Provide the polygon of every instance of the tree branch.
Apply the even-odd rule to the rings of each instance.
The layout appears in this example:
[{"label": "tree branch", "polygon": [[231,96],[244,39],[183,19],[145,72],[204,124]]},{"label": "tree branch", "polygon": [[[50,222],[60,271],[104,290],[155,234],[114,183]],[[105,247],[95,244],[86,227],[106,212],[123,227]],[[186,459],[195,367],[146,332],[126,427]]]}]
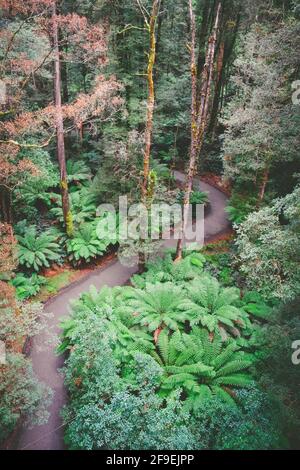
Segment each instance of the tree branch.
[{"label": "tree branch", "polygon": [[12,145],[16,146],[20,148],[44,148],[48,146],[53,138],[55,134],[53,134],[47,141],[41,144],[31,144],[21,143],[12,139],[6,140],[0,140],[0,144],[8,145]]}]

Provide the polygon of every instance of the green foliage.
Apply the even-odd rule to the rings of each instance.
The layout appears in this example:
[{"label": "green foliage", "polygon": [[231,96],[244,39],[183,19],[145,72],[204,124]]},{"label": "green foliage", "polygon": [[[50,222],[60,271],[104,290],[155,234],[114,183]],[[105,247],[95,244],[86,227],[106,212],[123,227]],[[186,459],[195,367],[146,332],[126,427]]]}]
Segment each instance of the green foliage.
[{"label": "green foliage", "polygon": [[[195,205],[205,205],[209,202],[208,193],[203,192],[199,191],[193,191],[190,196],[190,204]],[[178,203],[179,203],[183,204],[184,200],[184,191],[180,191],[177,198]]]},{"label": "green foliage", "polygon": [[293,342],[299,340],[300,336],[299,305],[299,297],[296,297],[294,300],[283,304],[274,311],[272,317],[264,327],[256,336],[256,349],[262,352],[258,355],[259,361],[257,375],[257,379],[262,387],[268,391],[270,398],[273,410],[276,410],[276,415],[278,422],[278,428],[282,429],[283,434],[289,445],[292,449],[298,449],[300,444],[299,440],[300,412],[300,391],[299,368],[292,361],[292,355],[294,351],[292,347]]},{"label": "green foliage", "polygon": [[[235,283],[235,272],[233,268],[233,257],[231,252],[223,253],[209,254],[209,250],[207,256],[206,254],[207,265],[206,269],[213,277],[217,278],[222,286],[228,287],[232,287]],[[216,249],[213,245],[212,250]]]},{"label": "green foliage", "polygon": [[159,258],[154,261],[147,264],[147,269],[146,273],[140,276],[133,276],[131,280],[132,284],[136,287],[143,288],[148,284],[164,283],[171,282],[175,284],[179,284],[190,281],[202,275],[204,266],[206,261],[205,257],[200,253],[193,253],[187,256],[181,261],[177,263],[174,263],[172,253],[168,253],[164,258]]},{"label": "green foliage", "polygon": [[51,207],[51,204],[53,200],[53,190],[57,188],[59,184],[59,175],[57,165],[52,162],[49,154],[41,149],[36,149],[28,150],[22,149],[19,154],[19,158],[28,159],[35,165],[36,171],[34,175],[30,175],[20,187],[18,187],[14,194],[14,208],[17,218],[26,218],[35,223],[40,216],[39,212],[41,208]]},{"label": "green foliage", "polygon": [[0,442],[7,438],[17,425],[20,417],[27,421],[32,425],[40,425],[45,423],[49,416],[47,409],[52,395],[46,386],[38,382],[33,372],[30,361],[21,354],[7,353],[7,365],[0,365],[0,399],[1,403],[0,410]]},{"label": "green foliage", "polygon": [[[274,410],[268,396],[264,396],[254,385],[257,374],[257,362],[260,358],[261,328],[256,324],[256,334],[251,336],[252,328],[247,329],[246,339],[222,338],[218,331],[222,320],[227,329],[235,325],[233,317],[247,322],[250,315],[258,320],[265,319],[271,312],[257,293],[250,292],[241,297],[239,290],[234,288],[222,288],[217,281],[203,272],[206,261],[202,254],[190,253],[179,263],[173,263],[171,254],[149,265],[149,269],[143,276],[135,276],[134,284],[139,287],[105,288],[98,292],[94,287],[74,303],[72,317],[63,323],[64,334],[59,352],[70,350],[66,371],[66,379],[71,398],[64,416],[67,423],[66,440],[71,449],[222,449],[268,449],[288,446],[281,436],[282,425],[278,405]],[[186,307],[192,298],[207,316],[218,318],[211,333],[201,325],[192,327],[193,317]],[[226,315],[229,311],[231,324],[226,326]]]},{"label": "green foliage", "polygon": [[243,221],[247,211],[249,193],[255,196],[258,202],[261,194],[261,189],[265,189],[265,196],[274,194],[283,195],[292,190],[295,184],[292,176],[299,167],[297,151],[299,147],[299,134],[296,130],[299,125],[299,107],[293,105],[291,87],[297,75],[299,64],[299,22],[280,20],[281,15],[271,7],[268,9],[269,19],[262,27],[253,26],[241,40],[230,85],[233,97],[225,108],[223,122],[226,127],[223,143],[224,165],[225,175],[233,184],[236,191],[241,193],[246,191],[247,200],[231,204],[230,213],[232,219],[239,223]]},{"label": "green foliage", "polygon": [[300,191],[297,187],[294,192],[282,199],[275,200],[272,205],[250,215],[247,219],[238,229],[236,245],[237,251],[237,259],[240,271],[244,278],[247,289],[257,291],[266,299],[289,300],[295,297],[300,291],[300,277],[299,262],[300,256],[299,245],[299,199]]},{"label": "green foliage", "polygon": [[211,340],[208,333],[204,330],[194,328],[190,335],[183,334],[176,332],[170,339],[166,332],[162,332],[159,337],[158,344],[160,355],[160,361],[164,366],[166,377],[163,378],[161,392],[163,396],[171,394],[177,389],[181,389],[185,395],[185,406],[190,410],[197,411],[204,401],[216,396],[232,404],[234,395],[232,388],[246,388],[253,384],[253,378],[246,372],[255,361],[252,357],[241,352],[235,342],[230,342],[224,346],[221,337],[216,336]]},{"label": "green foliage", "polygon": [[91,172],[89,168],[84,161],[76,161],[69,159],[66,164],[68,179],[69,184],[77,184],[86,182],[91,180]]},{"label": "green foliage", "polygon": [[[70,208],[73,218],[73,224],[79,225],[85,222],[91,221],[95,218],[96,214],[96,205],[93,198],[88,189],[84,188],[78,191],[77,191],[70,194]],[[50,212],[62,225],[64,221],[62,207],[62,203],[61,199],[59,195],[57,195],[55,203],[57,204],[57,207],[53,207]]]},{"label": "green foliage", "polygon": [[[14,299],[10,299],[9,295],[5,296],[5,292],[1,290],[0,311],[0,342],[5,344],[6,358],[5,363],[0,363],[0,443],[13,431],[20,418],[28,425],[43,424],[47,421],[48,417],[47,409],[52,395],[50,389],[43,384],[39,382],[33,372],[30,359],[26,358],[20,351],[20,346],[24,337],[32,338],[34,336],[45,330],[48,324],[49,314],[44,314],[41,304],[25,303],[19,302],[15,304]],[[3,282],[1,288],[5,287]]]},{"label": "green foliage", "polygon": [[[191,444],[192,436],[188,429],[187,422],[187,417],[178,398],[166,401],[158,397],[154,392],[162,374],[160,367],[148,356],[136,354],[132,371],[136,379],[135,386],[129,385],[120,380],[112,352],[107,343],[107,336],[102,328],[98,326],[97,330],[91,330],[87,337],[84,331],[80,341],[68,360],[67,383],[72,393],[72,400],[65,412],[65,420],[67,424],[66,441],[70,449],[167,449],[188,449]],[[75,385],[78,381],[80,373],[80,385]]]},{"label": "green foliage", "polygon": [[100,239],[97,234],[97,225],[100,220],[101,219],[97,219],[93,222],[81,224],[74,234],[73,238],[67,240],[66,245],[68,257],[71,262],[75,265],[79,265],[83,263],[88,263],[99,256],[102,256],[106,251],[112,241],[109,239]]},{"label": "green foliage", "polygon": [[246,312],[250,314],[254,317],[258,319],[267,320],[271,317],[273,313],[273,309],[268,305],[266,303],[263,298],[259,293],[255,292],[246,292],[246,294],[244,295],[241,303],[243,308]]},{"label": "green foliage", "polygon": [[191,421],[191,429],[197,442],[197,449],[224,450],[262,450],[283,449],[287,448],[287,444],[283,436],[278,427],[276,416],[278,410],[270,401],[269,397],[255,387],[248,387],[250,388],[236,391],[236,399],[240,406],[233,407],[216,396],[213,400],[203,401],[194,417]]},{"label": "green foliage", "polygon": [[247,217],[256,207],[257,200],[255,197],[248,195],[242,195],[235,193],[230,200],[229,205],[226,209],[227,214],[230,221],[238,225],[242,223]]},{"label": "green foliage", "polygon": [[30,226],[24,235],[17,237],[18,243],[18,259],[20,264],[30,270],[33,270],[37,272],[46,267],[50,267],[51,262],[59,262],[61,258],[61,249],[57,241],[57,237],[49,231],[38,233],[36,226]]},{"label": "green foliage", "polygon": [[132,131],[126,136],[116,142],[115,135],[111,136],[108,128],[105,136],[103,153],[104,155],[101,165],[91,185],[91,193],[99,204],[108,202],[117,205],[119,196],[126,194],[132,201],[139,201],[140,195],[136,188],[139,188],[142,169],[142,160],[140,157],[143,151],[144,140],[142,135],[136,131]]},{"label": "green foliage", "polygon": [[237,303],[240,297],[240,291],[236,288],[228,288],[222,289],[220,285],[216,279],[204,275],[199,281],[195,280],[187,286],[187,295],[188,299],[185,305],[188,311],[190,320],[192,325],[200,324],[205,327],[211,332],[216,332],[220,330],[222,334],[226,336],[225,329],[236,336],[240,335],[239,330],[247,327],[251,328],[247,314],[241,309],[237,308]]},{"label": "green foliage", "polygon": [[26,300],[36,295],[40,292],[41,286],[46,285],[46,280],[44,277],[40,276],[35,273],[32,276],[28,277],[20,273],[19,272],[11,282],[11,285],[16,288],[16,295],[19,300]]},{"label": "green foliage", "polygon": [[166,327],[171,330],[176,331],[188,318],[183,308],[182,307],[184,298],[182,289],[169,283],[159,284],[158,283],[154,285],[147,285],[144,290],[135,289],[130,293],[128,294],[129,304],[132,308],[136,318],[135,323],[146,327],[151,333],[161,328]]}]

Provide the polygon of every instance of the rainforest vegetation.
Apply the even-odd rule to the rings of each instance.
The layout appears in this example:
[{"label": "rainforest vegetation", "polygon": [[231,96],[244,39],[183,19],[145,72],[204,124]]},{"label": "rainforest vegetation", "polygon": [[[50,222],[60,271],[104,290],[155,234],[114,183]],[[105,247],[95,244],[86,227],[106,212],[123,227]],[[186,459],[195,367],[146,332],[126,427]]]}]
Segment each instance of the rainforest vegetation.
[{"label": "rainforest vegetation", "polygon": [[[30,351],[36,338],[49,333],[50,354],[64,358],[63,375],[69,400],[61,410],[66,448],[92,450],[221,450],[300,449],[300,361],[294,346],[300,343],[300,0],[0,0],[0,444],[5,448],[18,448],[17,430],[48,424],[55,392],[36,373]],[[183,213],[182,228],[187,227],[189,205],[205,204],[205,216],[228,221],[205,237],[205,247],[186,250],[183,236],[173,248],[160,250],[158,241],[124,240],[112,233],[99,238],[99,228],[108,226],[109,213],[97,210],[101,204],[111,204],[118,210],[120,196],[126,196],[129,204],[144,203],[147,215],[154,203],[179,204]],[[136,272],[122,284],[111,279],[110,287],[82,289],[80,298],[69,297],[71,308],[59,312],[60,338],[53,337],[49,324],[57,315],[42,304],[65,289],[115,260],[139,256]]]}]

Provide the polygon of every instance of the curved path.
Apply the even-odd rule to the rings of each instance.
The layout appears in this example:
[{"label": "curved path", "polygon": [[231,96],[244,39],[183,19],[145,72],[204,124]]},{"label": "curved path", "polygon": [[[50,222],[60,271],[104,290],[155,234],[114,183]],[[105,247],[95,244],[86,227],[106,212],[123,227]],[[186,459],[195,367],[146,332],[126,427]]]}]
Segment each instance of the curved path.
[{"label": "curved path", "polygon": [[[39,346],[47,341],[46,334],[41,333],[33,342],[31,355],[34,371],[38,378],[52,389],[54,393],[54,398],[49,409],[50,417],[47,424],[30,429],[22,428],[17,439],[16,450],[64,450],[64,431],[60,411],[67,401],[67,395],[62,376],[57,370],[63,366],[64,357],[56,357],[53,346],[45,348],[41,351]],[[93,272],[77,283],[71,285],[60,294],[45,305],[45,311],[53,313],[53,318],[49,321],[49,325],[55,333],[60,334],[59,325],[62,317],[66,316],[69,303],[72,299],[76,299],[93,285],[99,290],[104,286],[116,286],[125,284],[136,271],[137,267],[131,268],[125,267],[117,260],[113,260],[110,264]],[[205,220],[205,237],[206,241],[228,230],[229,223],[224,210],[227,202],[226,196],[217,189],[195,178],[194,187],[208,192],[211,205],[211,210]],[[176,181],[184,182],[185,176],[179,172],[175,172]],[[175,244],[174,239],[166,243],[168,247]]]}]

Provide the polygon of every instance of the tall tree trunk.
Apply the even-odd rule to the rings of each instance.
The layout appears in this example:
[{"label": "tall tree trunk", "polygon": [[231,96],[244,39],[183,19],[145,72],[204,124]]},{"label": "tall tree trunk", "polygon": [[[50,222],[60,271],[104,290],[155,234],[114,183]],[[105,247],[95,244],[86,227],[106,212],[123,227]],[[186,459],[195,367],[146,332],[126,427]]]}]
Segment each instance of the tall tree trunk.
[{"label": "tall tree trunk", "polygon": [[217,121],[218,114],[220,107],[221,96],[223,83],[223,78],[224,66],[226,62],[225,53],[225,45],[223,41],[222,41],[218,52],[217,67],[215,81],[213,102],[211,112],[210,123],[207,131],[213,135]]},{"label": "tall tree trunk", "polygon": [[260,186],[258,198],[257,208],[260,208],[263,202],[266,190],[267,185],[269,181],[269,165],[265,170],[262,177],[262,181]]},{"label": "tall tree trunk", "polygon": [[205,48],[207,36],[209,33],[209,21],[211,14],[212,7],[211,0],[205,0],[202,12],[201,28],[200,29],[198,39],[199,46],[199,50],[197,62],[197,93],[201,92],[200,91],[200,85],[201,73],[203,69],[205,62]]},{"label": "tall tree trunk", "polygon": [[218,53],[217,70],[215,85],[214,97],[208,132],[214,134],[215,128],[216,128],[218,115],[223,106],[223,94],[226,81],[226,70],[230,65],[230,61],[232,54],[236,41],[241,16],[240,7],[237,13],[233,18],[231,10],[228,15],[224,15],[223,22],[223,27],[226,31],[226,24],[230,18],[235,23],[234,30],[230,35],[225,33],[225,38],[221,41]]},{"label": "tall tree trunk", "polygon": [[154,79],[153,74],[156,57],[156,35],[155,37],[157,18],[160,4],[160,0],[153,0],[152,10],[149,22],[147,25],[149,31],[150,41],[150,47],[147,73],[148,81],[148,91],[147,114],[145,136],[144,168],[143,176],[142,195],[143,201],[146,202],[150,168],[150,161],[153,127],[153,120],[155,101]]},{"label": "tall tree trunk", "polygon": [[58,32],[59,36],[59,41],[60,63],[61,78],[62,94],[62,100],[63,104],[68,103],[69,99],[68,78],[68,70],[67,63],[64,59],[62,62],[61,58],[64,52],[67,54],[68,52],[68,45],[67,41],[64,47],[62,44],[64,39],[61,31],[59,28]]},{"label": "tall tree trunk", "polygon": [[3,187],[1,188],[0,189],[0,211],[1,219],[6,223],[11,224],[11,197],[10,190],[8,190]]},{"label": "tall tree trunk", "polygon": [[[162,42],[162,31],[163,19],[163,15],[159,15],[157,22],[157,29],[156,48],[156,56],[159,57],[160,55],[161,46]],[[164,5],[164,0],[161,0],[160,3],[160,11],[163,11]],[[157,80],[159,71],[159,67],[156,67],[155,74],[155,80]]]},{"label": "tall tree trunk", "polygon": [[56,5],[54,2],[52,15],[53,31],[54,64],[54,95],[56,118],[57,150],[57,154],[60,171],[60,181],[62,201],[62,206],[64,221],[66,232],[70,238],[73,234],[73,221],[70,208],[68,188],[68,184],[66,166],[64,132],[64,128],[62,108],[61,87],[61,66],[60,61],[59,38],[59,30],[58,26]]},{"label": "tall tree trunk", "polygon": [[191,126],[191,145],[189,166],[187,174],[184,199],[183,216],[182,230],[181,237],[178,242],[177,249],[176,260],[180,260],[182,256],[184,240],[188,221],[190,198],[193,185],[193,181],[197,159],[202,149],[207,121],[209,107],[209,103],[214,67],[215,51],[216,47],[221,7],[221,2],[218,6],[214,29],[209,39],[205,64],[203,68],[201,80],[200,103],[197,103],[197,77],[196,56],[195,52],[196,48],[196,23],[192,0],[189,0],[189,7],[191,26],[191,43],[190,47],[191,55],[191,71],[192,93]]}]

